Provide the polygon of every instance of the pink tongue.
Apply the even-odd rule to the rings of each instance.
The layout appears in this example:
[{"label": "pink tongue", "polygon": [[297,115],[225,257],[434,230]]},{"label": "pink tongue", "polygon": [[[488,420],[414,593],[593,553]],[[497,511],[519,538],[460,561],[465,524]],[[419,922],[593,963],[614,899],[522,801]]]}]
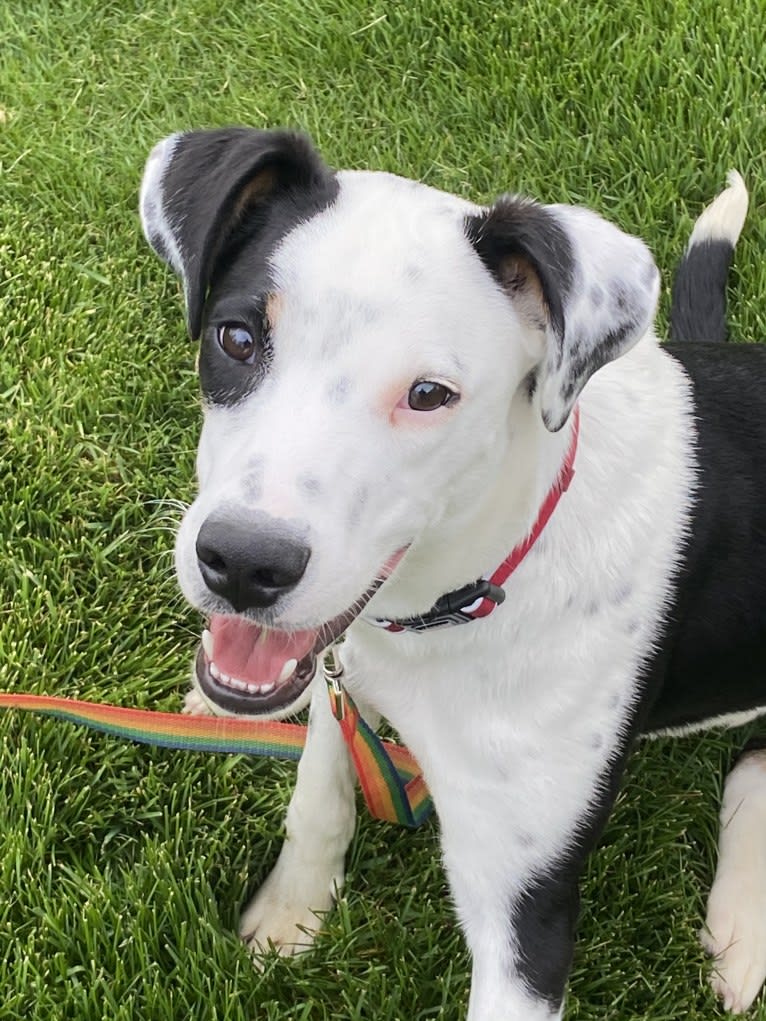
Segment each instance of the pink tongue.
[{"label": "pink tongue", "polygon": [[219,669],[231,677],[255,684],[266,684],[276,681],[286,661],[293,658],[299,661],[313,648],[317,638],[317,631],[281,632],[262,628],[241,618],[219,615],[213,615],[209,627],[214,639],[214,662]]}]

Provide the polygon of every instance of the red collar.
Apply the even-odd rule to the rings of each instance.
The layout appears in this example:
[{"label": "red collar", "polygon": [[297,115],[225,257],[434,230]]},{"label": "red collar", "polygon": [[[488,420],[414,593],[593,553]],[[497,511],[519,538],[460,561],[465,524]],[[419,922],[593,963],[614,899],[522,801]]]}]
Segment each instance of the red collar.
[{"label": "red collar", "polygon": [[365,618],[372,624],[391,632],[421,632],[433,628],[466,623],[487,616],[505,599],[504,584],[525,558],[545,528],[561,498],[568,489],[574,475],[574,464],[578,443],[580,419],[579,405],[574,408],[571,442],[561,470],[543,502],[535,522],[526,538],[518,544],[493,572],[462,588],[442,595],[428,612],[418,616],[393,620]]}]

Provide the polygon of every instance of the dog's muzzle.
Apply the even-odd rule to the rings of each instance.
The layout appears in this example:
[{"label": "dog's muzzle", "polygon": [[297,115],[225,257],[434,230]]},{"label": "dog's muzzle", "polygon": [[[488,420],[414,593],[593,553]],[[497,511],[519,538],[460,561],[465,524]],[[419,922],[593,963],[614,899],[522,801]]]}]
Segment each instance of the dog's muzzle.
[{"label": "dog's muzzle", "polygon": [[406,553],[405,546],[388,559],[374,581],[349,609],[317,628],[292,631],[264,627],[243,616],[214,614],[210,620],[209,629],[204,631],[196,660],[196,678],[201,692],[213,711],[253,716],[287,715],[303,708],[319,655],[331,644],[340,637],[363,610]]}]

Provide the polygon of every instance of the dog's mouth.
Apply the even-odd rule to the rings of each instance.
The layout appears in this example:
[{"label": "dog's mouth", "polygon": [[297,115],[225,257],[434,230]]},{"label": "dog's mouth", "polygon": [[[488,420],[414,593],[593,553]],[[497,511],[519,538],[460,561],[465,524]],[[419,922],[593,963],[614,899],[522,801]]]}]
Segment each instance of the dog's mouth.
[{"label": "dog's mouth", "polygon": [[315,629],[287,631],[264,627],[244,617],[214,614],[202,636],[196,659],[196,678],[202,693],[212,708],[239,715],[285,715],[303,708],[309,686],[314,676],[318,658],[324,650],[341,636],[359,615],[397,565],[406,551],[405,547],[396,552],[385,564],[374,581],[349,609]]}]

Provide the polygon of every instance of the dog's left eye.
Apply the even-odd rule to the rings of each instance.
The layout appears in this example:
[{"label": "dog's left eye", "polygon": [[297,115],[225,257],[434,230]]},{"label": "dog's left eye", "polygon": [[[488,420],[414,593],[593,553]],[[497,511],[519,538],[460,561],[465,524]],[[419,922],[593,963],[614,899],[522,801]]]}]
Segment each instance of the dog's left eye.
[{"label": "dog's left eye", "polygon": [[252,359],[256,350],[256,342],[251,332],[243,323],[227,323],[217,327],[217,336],[218,344],[228,357],[241,362],[246,362]]},{"label": "dog's left eye", "polygon": [[408,393],[407,402],[410,409],[417,411],[432,411],[453,402],[458,399],[458,395],[444,384],[432,381],[423,380],[413,384]]}]

